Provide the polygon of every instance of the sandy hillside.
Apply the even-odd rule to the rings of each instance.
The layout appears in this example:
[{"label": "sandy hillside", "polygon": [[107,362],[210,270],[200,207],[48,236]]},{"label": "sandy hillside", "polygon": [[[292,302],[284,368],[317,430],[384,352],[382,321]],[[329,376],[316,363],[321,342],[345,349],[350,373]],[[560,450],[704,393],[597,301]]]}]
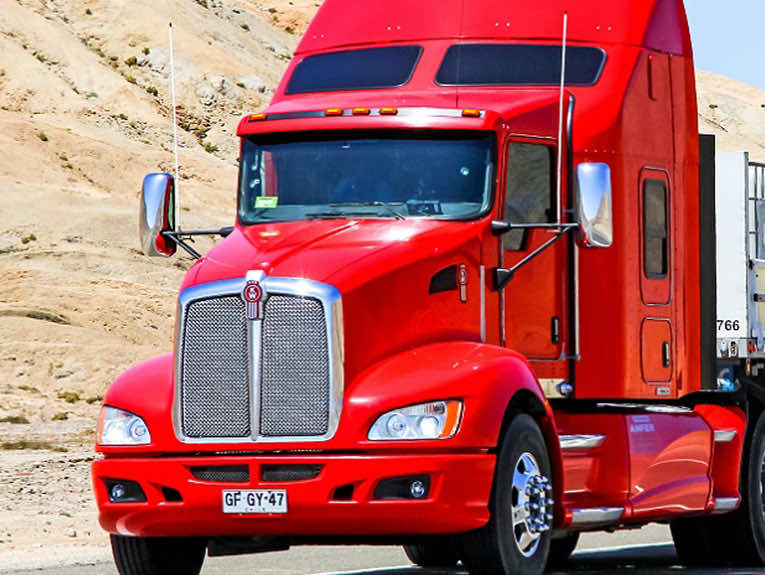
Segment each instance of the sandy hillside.
[{"label": "sandy hillside", "polygon": [[700,131],[704,133],[715,133],[718,137],[718,146],[725,151],[749,151],[751,160],[765,163],[765,92],[749,85],[698,69],[697,76],[699,107],[699,121]]},{"label": "sandy hillside", "polygon": [[[179,92],[183,220],[186,227],[214,227],[233,223],[237,141],[233,135],[240,115],[263,108],[319,2],[299,0],[173,0],[0,0],[0,287],[0,557],[0,566],[40,564],[42,555],[28,552],[43,542],[61,550],[43,554],[52,561],[103,556],[106,538],[98,529],[90,493],[88,468],[99,401],[110,381],[129,366],[170,349],[176,288],[191,260],[184,256],[169,260],[149,260],[136,251],[137,198],[141,179],[146,172],[169,169],[172,165],[166,22],[174,21]],[[701,127],[721,135],[724,148],[748,148],[765,161],[765,92],[700,71]]]},{"label": "sandy hillside", "polygon": [[[191,259],[150,260],[137,252],[137,197],[143,174],[172,167],[167,24],[172,19],[175,29],[181,157],[182,222],[189,227],[214,227],[233,223],[237,145],[234,130],[243,113],[260,110],[268,101],[309,18],[308,2],[284,2],[289,11],[272,2],[199,0],[170,2],[139,0],[70,1],[0,0],[0,203],[0,486],[0,564],[21,561],[40,560],[23,551],[41,540],[55,544],[105,543],[97,528],[89,491],[88,463],[100,399],[111,379],[129,366],[170,349],[175,291]],[[56,484],[68,486],[63,494]]]}]

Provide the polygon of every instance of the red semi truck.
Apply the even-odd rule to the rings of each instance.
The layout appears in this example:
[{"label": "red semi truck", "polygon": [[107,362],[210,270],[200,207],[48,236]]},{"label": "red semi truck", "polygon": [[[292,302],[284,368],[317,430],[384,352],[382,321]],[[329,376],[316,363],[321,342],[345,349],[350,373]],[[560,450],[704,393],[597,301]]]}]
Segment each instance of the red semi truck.
[{"label": "red semi truck", "polygon": [[567,559],[582,531],[636,528],[652,522],[670,523],[680,559],[689,564],[762,564],[765,559],[765,392],[764,283],[758,272],[764,264],[765,171],[742,154],[715,153],[713,138],[699,136],[691,43],[682,0],[541,0],[531,3],[494,0],[326,0],[303,38],[268,110],[242,119],[237,222],[203,258],[188,243],[196,233],[176,229],[174,180],[170,174],[147,175],[142,194],[141,237],[147,255],[171,256],[179,246],[198,257],[180,288],[174,352],[128,370],[111,385],[100,417],[93,480],[102,527],[110,533],[116,562],[122,575],[198,574],[205,556],[280,550],[293,545],[343,542],[402,544],[413,562],[426,567],[462,564],[473,573],[534,575]]}]

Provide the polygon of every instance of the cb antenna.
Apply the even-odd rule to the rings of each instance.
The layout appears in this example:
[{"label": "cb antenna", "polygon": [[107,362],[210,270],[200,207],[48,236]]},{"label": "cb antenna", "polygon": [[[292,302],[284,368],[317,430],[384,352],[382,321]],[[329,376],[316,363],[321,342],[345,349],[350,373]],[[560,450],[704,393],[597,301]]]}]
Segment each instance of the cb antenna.
[{"label": "cb antenna", "polygon": [[176,92],[175,87],[175,70],[174,55],[173,32],[172,21],[169,24],[169,46],[170,68],[170,75],[172,108],[173,138],[175,178],[175,231],[180,233],[181,227],[180,217],[181,213],[180,206],[179,181],[180,183],[179,168],[178,135],[177,126]]},{"label": "cb antenna", "polygon": [[557,166],[557,223],[562,223],[562,182],[563,160],[563,122],[565,91],[566,60],[567,46],[568,13],[564,11],[563,18],[562,50],[561,65],[560,95],[559,108],[558,143]]}]

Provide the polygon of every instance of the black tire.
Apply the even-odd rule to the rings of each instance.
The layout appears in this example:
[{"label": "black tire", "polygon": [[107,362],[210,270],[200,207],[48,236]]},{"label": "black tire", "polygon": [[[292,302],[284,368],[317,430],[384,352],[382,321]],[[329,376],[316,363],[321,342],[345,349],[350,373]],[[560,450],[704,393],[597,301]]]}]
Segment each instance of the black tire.
[{"label": "black tire", "polygon": [[741,487],[742,501],[738,510],[724,515],[674,520],[671,524],[672,535],[678,555],[683,563],[690,566],[735,565],[740,566],[761,566],[765,564],[765,509],[761,487],[765,481],[765,471],[763,467],[765,456],[765,412],[758,416],[747,437],[744,447],[741,475]]},{"label": "black tire", "polygon": [[[535,535],[534,544],[530,546],[521,541],[517,542],[518,534],[532,536],[523,524],[513,527],[512,507],[523,497],[513,485],[514,473],[528,454],[535,460],[540,475],[550,480],[551,470],[546,444],[539,428],[530,416],[521,413],[512,420],[504,436],[497,462],[490,504],[490,521],[483,529],[463,534],[461,559],[472,575],[539,575],[544,572],[550,547],[550,531],[545,531]],[[545,513],[552,513],[547,502],[544,502]],[[545,501],[551,496],[548,492]],[[525,545],[523,553],[521,545]]]},{"label": "black tire", "polygon": [[204,561],[206,550],[206,540],[202,539],[170,538],[147,538],[110,535],[114,560],[120,575],[199,575]]},{"label": "black tire", "polygon": [[432,567],[455,567],[459,561],[458,548],[455,544],[454,538],[446,536],[441,537],[430,537],[414,544],[404,545],[404,551],[411,562],[418,566],[427,568]]},{"label": "black tire", "polygon": [[579,541],[580,535],[577,531],[562,538],[552,539],[550,543],[550,549],[548,557],[547,566],[547,570],[559,568],[566,566]]},{"label": "black tire", "polygon": [[694,517],[696,518],[678,519],[670,522],[671,531],[677,554],[683,564],[689,567],[720,566],[725,562],[719,555],[718,547],[719,541],[716,537],[716,532],[720,530],[718,524],[720,518],[714,517]]}]

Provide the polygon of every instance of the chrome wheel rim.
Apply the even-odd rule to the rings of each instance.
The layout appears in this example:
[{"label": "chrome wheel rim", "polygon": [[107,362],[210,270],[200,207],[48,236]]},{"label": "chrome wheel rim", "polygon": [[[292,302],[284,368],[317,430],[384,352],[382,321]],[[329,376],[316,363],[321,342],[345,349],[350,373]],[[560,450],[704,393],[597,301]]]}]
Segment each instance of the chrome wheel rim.
[{"label": "chrome wheel rim", "polygon": [[[538,463],[533,455],[527,452],[521,455],[516,463],[513,473],[511,491],[511,502],[512,530],[515,543],[521,555],[528,558],[534,555],[540,545],[542,534],[551,529],[553,517],[553,509],[552,486],[549,479],[541,473]],[[765,457],[762,464],[765,466]]]}]

